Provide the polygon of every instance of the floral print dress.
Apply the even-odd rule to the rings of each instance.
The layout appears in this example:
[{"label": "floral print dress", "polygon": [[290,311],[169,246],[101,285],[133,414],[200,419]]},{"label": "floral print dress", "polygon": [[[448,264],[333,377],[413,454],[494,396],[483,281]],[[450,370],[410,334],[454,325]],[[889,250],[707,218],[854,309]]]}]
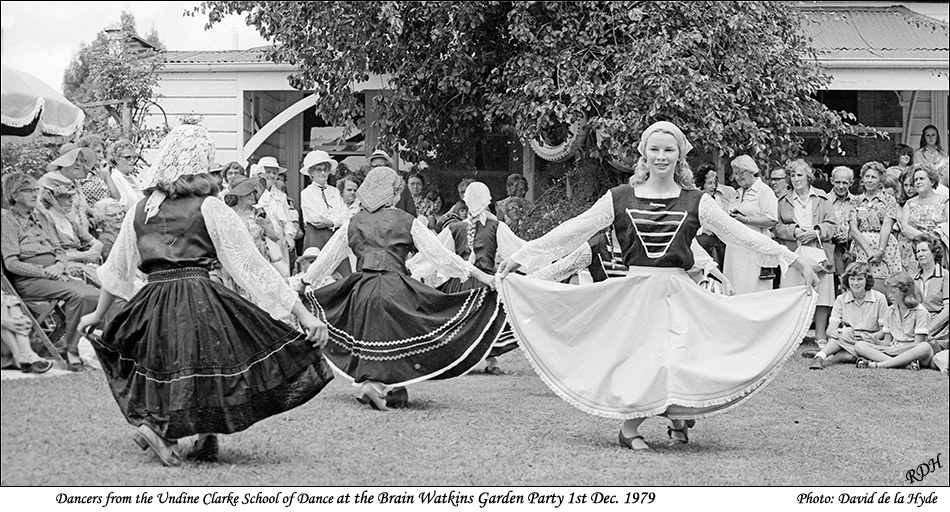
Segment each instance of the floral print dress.
[{"label": "floral print dress", "polygon": [[[882,226],[885,220],[889,218],[896,221],[898,212],[898,206],[895,198],[881,191],[869,198],[865,193],[855,197],[849,217],[849,222],[856,219],[858,229],[872,248],[878,247],[880,239]],[[883,261],[870,264],[871,272],[874,277],[883,279],[895,272],[903,270],[898,242],[892,232],[885,247]],[[852,252],[855,256],[855,261],[868,262],[869,257],[857,242],[852,241]]]}]

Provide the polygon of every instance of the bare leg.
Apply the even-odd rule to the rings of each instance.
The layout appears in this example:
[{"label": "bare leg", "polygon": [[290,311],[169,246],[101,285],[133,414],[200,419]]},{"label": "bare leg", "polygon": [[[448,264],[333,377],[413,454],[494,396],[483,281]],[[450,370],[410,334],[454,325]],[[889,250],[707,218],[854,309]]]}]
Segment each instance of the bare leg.
[{"label": "bare leg", "polygon": [[651,448],[640,435],[638,430],[640,425],[647,419],[645,418],[635,418],[633,419],[625,420],[621,428],[621,436],[628,440],[630,448],[637,450],[647,450]]},{"label": "bare leg", "polygon": [[828,327],[829,319],[831,311],[831,308],[827,306],[817,306],[815,311],[814,318],[816,337],[816,341],[819,346],[823,345],[828,341],[826,332]]},{"label": "bare leg", "polygon": [[883,368],[898,368],[906,366],[915,361],[924,361],[933,356],[931,347],[925,343],[921,343],[902,353],[895,357],[888,356],[867,342],[860,341],[855,346],[856,353],[860,356],[876,363],[872,366]]}]

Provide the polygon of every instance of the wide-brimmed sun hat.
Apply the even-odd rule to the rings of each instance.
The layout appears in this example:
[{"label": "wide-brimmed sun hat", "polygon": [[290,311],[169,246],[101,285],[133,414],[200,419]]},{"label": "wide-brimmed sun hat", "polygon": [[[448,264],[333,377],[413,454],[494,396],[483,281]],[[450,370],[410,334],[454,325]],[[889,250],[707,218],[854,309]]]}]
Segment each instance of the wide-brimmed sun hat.
[{"label": "wide-brimmed sun hat", "polygon": [[90,168],[94,166],[98,162],[98,157],[95,151],[89,148],[80,148],[77,144],[69,143],[63,145],[60,149],[60,156],[46,165],[47,171],[51,172],[62,168],[71,166],[76,162],[77,158],[81,158],[84,163]]},{"label": "wide-brimmed sun hat", "polygon": [[334,173],[338,166],[338,162],[331,157],[326,151],[318,150],[314,150],[307,154],[303,163],[303,167],[299,170],[303,175],[308,175],[311,167],[321,163],[330,163],[330,173]]},{"label": "wide-brimmed sun hat", "polygon": [[280,174],[286,173],[287,169],[279,165],[277,159],[271,156],[265,156],[260,159],[257,164],[262,172],[264,168],[276,168]]}]

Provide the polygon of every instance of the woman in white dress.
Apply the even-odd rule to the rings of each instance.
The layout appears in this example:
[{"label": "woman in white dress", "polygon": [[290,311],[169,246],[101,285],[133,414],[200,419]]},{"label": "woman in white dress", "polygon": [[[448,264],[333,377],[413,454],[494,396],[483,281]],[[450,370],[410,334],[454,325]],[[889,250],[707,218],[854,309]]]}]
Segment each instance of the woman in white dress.
[{"label": "woman in white dress", "polygon": [[[503,264],[499,272],[500,288],[512,327],[535,370],[553,391],[577,408],[594,415],[624,420],[619,436],[621,445],[638,450],[651,449],[637,430],[646,418],[659,415],[672,420],[668,433],[674,443],[688,443],[688,421],[711,416],[733,409],[768,384],[798,345],[811,322],[815,305],[817,278],[810,266],[784,247],[740,224],[717,206],[714,199],[695,188],[685,156],[692,147],[678,127],[669,122],[657,122],[643,133],[638,148],[642,155],[631,183],[612,188],[591,209],[526,245]],[[694,265],[690,244],[700,226],[729,244],[738,244],[754,251],[759,266],[788,265],[801,271],[808,285],[730,297],[708,293],[690,279],[685,271]],[[627,277],[583,286],[562,285],[508,274],[522,265],[560,257],[603,228],[614,225],[630,272]]]}]

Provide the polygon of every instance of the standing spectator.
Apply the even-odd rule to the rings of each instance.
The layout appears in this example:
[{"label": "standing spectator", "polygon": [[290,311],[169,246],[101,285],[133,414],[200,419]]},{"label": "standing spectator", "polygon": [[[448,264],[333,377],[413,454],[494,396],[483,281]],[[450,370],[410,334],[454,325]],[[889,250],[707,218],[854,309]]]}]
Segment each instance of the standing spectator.
[{"label": "standing spectator", "polygon": [[97,135],[89,134],[79,138],[78,147],[92,149],[97,157],[97,165],[91,167],[88,177],[82,180],[81,189],[89,204],[93,204],[106,197],[119,198],[119,192],[112,179],[110,167],[107,157],[107,147],[105,141]]},{"label": "standing spectator", "polygon": [[[727,196],[718,182],[718,172],[712,164],[706,163],[699,166],[694,177],[696,186],[701,190],[715,199],[717,205],[724,211],[728,212],[730,204],[733,200],[733,196]],[[723,268],[726,245],[714,234],[700,228],[696,236],[696,240],[716,262],[719,268]]]},{"label": "standing spectator", "polygon": [[127,139],[119,139],[109,147],[109,159],[113,167],[111,174],[111,179],[119,193],[119,200],[125,208],[130,208],[144,197],[137,175],[138,173],[136,165],[140,161],[140,156],[137,152],[134,145]]},{"label": "standing spectator", "polygon": [[893,274],[886,279],[884,288],[891,304],[884,317],[881,344],[861,340],[855,343],[855,351],[860,358],[856,364],[857,368],[895,368],[908,367],[914,371],[930,364],[933,354],[931,346],[927,343],[929,318],[928,313],[920,303],[921,296],[912,279],[906,272],[900,271]]},{"label": "standing spectator", "polygon": [[[305,228],[304,250],[314,247],[322,250],[337,229],[341,227],[349,217],[349,210],[337,188],[327,184],[328,176],[334,172],[338,163],[325,151],[316,150],[307,154],[301,172],[311,176],[312,183],[301,192],[301,203]],[[336,270],[343,277],[350,275],[351,271],[348,262],[342,262]]]},{"label": "standing spectator", "polygon": [[947,269],[938,263],[944,254],[942,244],[927,235],[922,235],[914,241],[920,269],[914,280],[916,286],[922,297],[921,305],[929,312],[929,325],[928,342],[935,354],[948,350],[948,335],[950,335],[950,295],[950,286],[947,279],[948,274]]},{"label": "standing spectator", "polygon": [[874,281],[867,263],[856,262],[850,264],[842,275],[845,291],[835,299],[827,329],[828,343],[817,352],[809,368],[817,370],[835,362],[851,363],[856,362],[857,358],[854,346],[857,341],[867,341],[875,344],[882,336],[883,321],[888,309],[886,296],[873,289]]},{"label": "standing spectator", "polygon": [[[271,250],[279,250],[283,255],[282,260],[288,269],[290,268],[289,251],[294,244],[296,232],[291,215],[291,211],[286,193],[280,190],[277,184],[279,174],[286,173],[286,168],[281,167],[275,157],[265,156],[260,159],[257,165],[256,172],[252,172],[251,178],[261,176],[265,181],[265,189],[259,199],[259,204],[264,210],[268,219],[272,224],[276,232],[281,234],[281,242],[267,242],[272,246]],[[286,278],[290,274],[281,276]]]},{"label": "standing spectator", "polygon": [[431,230],[435,225],[437,212],[433,203],[425,197],[424,193],[426,185],[424,178],[420,172],[410,172],[406,180],[408,189],[412,197],[417,212],[417,216],[422,216],[427,218],[428,226]]},{"label": "standing spectator", "polygon": [[851,240],[849,219],[853,197],[849,190],[853,183],[854,173],[851,168],[844,166],[839,166],[832,169],[832,206],[834,210],[837,229],[832,239],[835,245],[835,289],[846,286],[846,283],[841,282],[839,277],[843,274],[852,257],[849,252]]},{"label": "standing spectator", "polygon": [[[934,188],[939,179],[936,171],[928,165],[914,165],[913,170],[913,180],[917,192],[916,196],[908,200],[903,209],[900,223],[903,235],[912,241],[925,233],[934,240],[941,240],[940,225],[948,222],[947,200],[935,193]],[[946,266],[947,260],[938,260],[938,264]],[[948,253],[945,245],[943,253]],[[916,270],[916,264],[912,270]]]},{"label": "standing spectator", "polygon": [[356,174],[350,173],[345,175],[338,182],[338,188],[344,203],[347,207],[352,208],[356,200],[358,187],[362,182]]},{"label": "standing spectator", "polygon": [[791,191],[791,185],[789,179],[787,170],[781,167],[778,167],[770,171],[769,176],[769,183],[777,199],[780,199],[786,195]]},{"label": "standing spectator", "polygon": [[[733,174],[739,187],[739,197],[732,205],[729,213],[732,217],[756,232],[771,238],[770,230],[777,220],[777,199],[772,189],[758,178],[759,172],[758,166],[752,158],[746,155],[741,155],[732,161]],[[741,294],[772,289],[773,274],[763,274],[754,257],[754,251],[737,245],[727,246],[726,252],[724,274],[731,282],[737,294]]]},{"label": "standing spectator", "polygon": [[[831,239],[837,231],[834,209],[828,194],[814,187],[815,177],[814,169],[804,160],[798,159],[787,165],[792,191],[778,200],[778,221],[773,229],[776,241],[780,242],[793,252],[800,252],[799,247],[811,247],[824,251],[824,261],[815,261],[821,265],[815,270],[819,277],[818,298],[814,319],[816,337],[819,348],[823,347],[827,341],[828,320],[835,297],[833,273],[834,267],[834,246]],[[787,272],[782,279],[782,287],[795,286],[805,284],[796,272]]]},{"label": "standing spectator", "polygon": [[920,141],[919,148],[914,153],[912,162],[914,166],[928,164],[934,169],[938,169],[942,166],[946,166],[947,153],[942,147],[938,129],[933,125],[927,125],[923,130]]},{"label": "standing spectator", "polygon": [[77,280],[71,279],[65,274],[67,259],[51,220],[37,209],[38,189],[36,181],[23,173],[11,173],[3,177],[3,193],[10,209],[2,212],[2,229],[0,233],[0,253],[13,286],[24,300],[34,299],[64,301],[63,308],[66,318],[65,340],[66,344],[66,358],[71,370],[81,372],[84,368],[78,350],[80,334],[76,329],[82,315],[95,310],[99,293],[96,288]]},{"label": "standing spectator", "polygon": [[[396,164],[386,151],[377,148],[369,159],[370,168],[383,167],[387,167],[396,170]],[[399,200],[396,204],[396,207],[405,211],[414,217],[418,216],[411,194],[406,186],[404,186]],[[403,179],[405,185],[405,177],[403,173],[398,173]]]},{"label": "standing spectator", "polygon": [[893,149],[893,156],[888,165],[890,166],[887,170],[888,174],[890,174],[890,169],[895,168],[900,169],[894,177],[897,178],[912,167],[914,163],[913,157],[914,155],[914,149],[905,144],[896,144]]},{"label": "standing spectator", "polygon": [[852,250],[855,256],[855,261],[870,262],[872,274],[875,278],[875,289],[883,293],[883,282],[890,274],[902,270],[898,245],[892,234],[893,227],[899,214],[896,199],[883,191],[884,166],[878,162],[871,161],[864,164],[861,169],[862,186],[865,191],[854,198],[849,220],[852,239]]},{"label": "standing spectator", "polygon": [[527,180],[522,174],[512,173],[506,178],[506,189],[508,196],[501,200],[496,202],[495,209],[499,221],[505,222],[507,219],[507,209],[510,202],[516,198],[520,198],[524,203],[528,188],[528,184]]},{"label": "standing spectator", "polygon": [[[254,208],[262,192],[262,185],[260,180],[239,176],[232,180],[232,185],[224,199],[225,203],[232,208],[245,225],[258,252],[281,274],[289,274],[289,269],[281,267],[284,263],[281,252],[273,253],[268,249],[267,239],[280,243],[281,235],[258,209]],[[251,296],[245,289],[235,283],[233,277],[224,272],[225,277],[223,281],[226,286],[246,298],[250,300]]]}]

